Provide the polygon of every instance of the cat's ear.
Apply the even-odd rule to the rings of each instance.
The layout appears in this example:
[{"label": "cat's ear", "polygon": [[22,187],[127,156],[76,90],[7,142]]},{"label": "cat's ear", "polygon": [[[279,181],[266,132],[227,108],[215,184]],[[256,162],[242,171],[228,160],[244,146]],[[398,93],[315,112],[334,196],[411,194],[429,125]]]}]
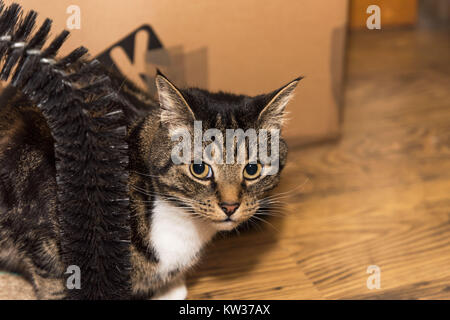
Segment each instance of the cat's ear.
[{"label": "cat's ear", "polygon": [[260,112],[257,120],[259,128],[266,129],[281,129],[282,126],[285,120],[286,113],[285,109],[287,104],[292,98],[294,94],[294,91],[298,83],[303,77],[298,77],[282,87],[274,91],[266,96],[268,101]]},{"label": "cat's ear", "polygon": [[191,126],[195,118],[194,113],[186,101],[179,89],[173,84],[157,69],[156,84],[161,110],[161,122],[169,127],[169,132],[181,127],[183,128]]}]

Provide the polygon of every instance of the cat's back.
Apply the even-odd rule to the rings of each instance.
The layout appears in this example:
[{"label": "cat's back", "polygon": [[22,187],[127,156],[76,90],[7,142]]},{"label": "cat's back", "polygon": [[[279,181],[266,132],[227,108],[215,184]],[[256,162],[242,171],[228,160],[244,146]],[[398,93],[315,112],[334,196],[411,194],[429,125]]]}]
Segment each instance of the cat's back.
[{"label": "cat's back", "polygon": [[15,208],[34,205],[41,208],[44,204],[36,203],[36,195],[42,195],[45,201],[53,202],[55,175],[55,165],[53,145],[53,141],[47,124],[39,109],[32,103],[23,97],[21,92],[11,87],[7,87],[0,93],[0,205],[1,211],[9,211]]},{"label": "cat's back", "polygon": [[[50,131],[45,119],[39,109],[31,102],[22,96],[21,92],[12,87],[8,87],[0,93],[0,156],[1,168],[21,166],[23,171],[27,171],[27,167],[39,165],[39,161],[44,165],[54,166],[54,159],[53,140],[51,136]],[[29,162],[27,166],[23,162]]]}]

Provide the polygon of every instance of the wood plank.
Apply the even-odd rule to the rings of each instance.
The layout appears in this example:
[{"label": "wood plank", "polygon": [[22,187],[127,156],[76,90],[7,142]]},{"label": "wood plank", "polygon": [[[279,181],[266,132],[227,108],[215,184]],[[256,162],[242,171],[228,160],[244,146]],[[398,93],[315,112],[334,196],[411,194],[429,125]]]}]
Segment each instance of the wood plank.
[{"label": "wood plank", "polygon": [[278,236],[281,234],[273,231],[281,227],[277,222],[271,226],[260,226],[259,231],[242,231],[240,236],[226,237],[215,242],[208,251],[206,260],[197,268],[188,281],[190,299],[322,299],[321,295],[314,287],[311,282],[296,265],[295,261],[291,258],[289,253],[279,242]]}]

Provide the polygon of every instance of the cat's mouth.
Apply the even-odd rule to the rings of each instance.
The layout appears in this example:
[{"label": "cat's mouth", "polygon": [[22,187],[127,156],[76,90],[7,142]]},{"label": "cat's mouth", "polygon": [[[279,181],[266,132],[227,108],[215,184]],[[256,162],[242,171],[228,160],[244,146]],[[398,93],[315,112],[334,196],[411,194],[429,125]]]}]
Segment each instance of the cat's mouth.
[{"label": "cat's mouth", "polygon": [[213,223],[215,227],[219,230],[224,231],[228,231],[234,229],[239,223],[231,218],[229,217],[226,218],[222,220],[212,220]]},{"label": "cat's mouth", "polygon": [[236,223],[238,222],[229,217],[226,218],[221,220],[211,220],[215,223],[222,223],[229,222]]}]

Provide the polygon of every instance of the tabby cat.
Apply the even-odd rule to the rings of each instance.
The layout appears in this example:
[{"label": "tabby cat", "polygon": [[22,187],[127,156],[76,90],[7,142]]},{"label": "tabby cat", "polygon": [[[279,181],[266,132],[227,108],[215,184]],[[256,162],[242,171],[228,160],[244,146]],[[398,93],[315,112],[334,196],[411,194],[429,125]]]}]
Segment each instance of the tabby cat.
[{"label": "tabby cat", "polygon": [[[156,78],[159,99],[158,103],[129,83],[120,79],[122,94],[139,110],[129,117],[128,130],[129,158],[129,187],[131,227],[132,294],[137,299],[183,299],[188,296],[183,275],[197,262],[205,245],[220,231],[232,230],[267,206],[263,201],[265,194],[276,186],[286,159],[287,147],[283,139],[279,139],[279,171],[273,175],[261,175],[261,163],[237,163],[231,164],[205,163],[175,164],[170,155],[177,142],[171,140],[171,133],[181,128],[192,132],[194,121],[201,121],[203,132],[214,127],[225,134],[226,129],[260,129],[281,128],[286,106],[300,78],[296,79],[274,92],[253,97],[220,92],[213,93],[197,88],[179,89],[161,73]],[[60,236],[56,206],[56,189],[54,147],[49,128],[39,109],[18,90],[7,86],[0,99],[0,268],[23,273],[33,283],[38,299],[63,299],[64,271],[60,255]]]}]

